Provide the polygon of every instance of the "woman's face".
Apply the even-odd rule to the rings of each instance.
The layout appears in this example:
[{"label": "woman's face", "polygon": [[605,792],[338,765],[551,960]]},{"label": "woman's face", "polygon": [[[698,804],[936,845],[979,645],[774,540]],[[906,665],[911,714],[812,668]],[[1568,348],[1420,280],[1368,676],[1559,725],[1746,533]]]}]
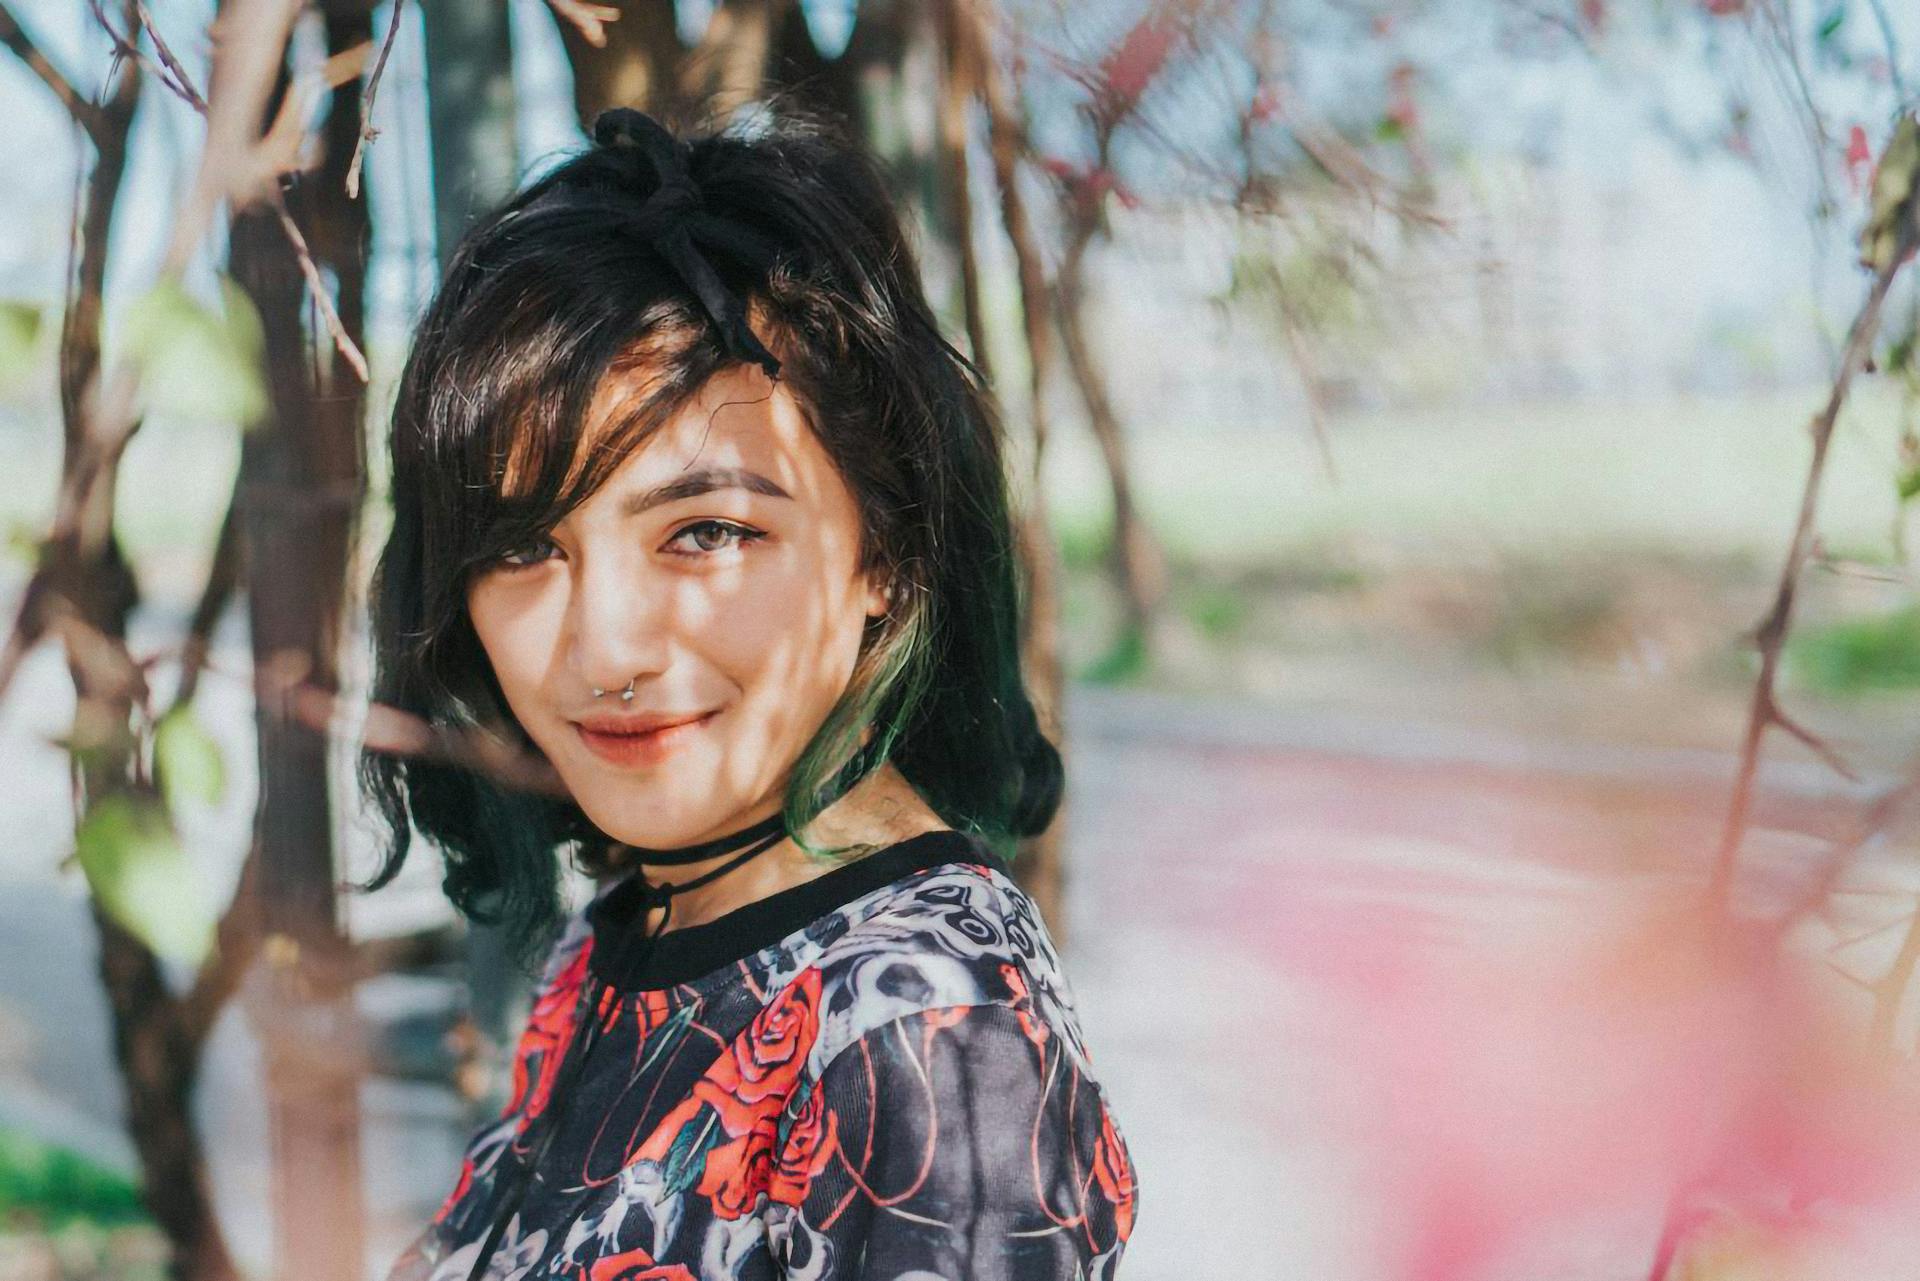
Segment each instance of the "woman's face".
[{"label": "woman's face", "polygon": [[[747,365],[720,373],[539,543],[475,575],[466,593],[471,619],[513,713],[592,821],[616,840],[643,847],[670,848],[720,836],[777,811],[793,763],[850,681],[866,622],[886,611],[884,582],[860,569],[861,526],[855,500],[788,390]],[[591,416],[617,412],[640,385],[637,374],[615,374],[599,390]]]}]

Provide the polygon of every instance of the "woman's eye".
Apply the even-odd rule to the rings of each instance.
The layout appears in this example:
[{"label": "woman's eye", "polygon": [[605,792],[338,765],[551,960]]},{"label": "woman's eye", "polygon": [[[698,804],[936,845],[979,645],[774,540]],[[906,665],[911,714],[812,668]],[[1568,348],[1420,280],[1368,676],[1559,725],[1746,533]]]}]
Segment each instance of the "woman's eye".
[{"label": "woman's eye", "polygon": [[714,520],[704,520],[689,525],[676,532],[667,544],[679,554],[700,555],[715,553],[737,547],[764,537],[764,532],[729,522]]},{"label": "woman's eye", "polygon": [[519,568],[533,565],[545,560],[549,552],[558,551],[555,545],[550,539],[540,538],[531,543],[503,554],[498,559],[499,564],[508,568]]}]

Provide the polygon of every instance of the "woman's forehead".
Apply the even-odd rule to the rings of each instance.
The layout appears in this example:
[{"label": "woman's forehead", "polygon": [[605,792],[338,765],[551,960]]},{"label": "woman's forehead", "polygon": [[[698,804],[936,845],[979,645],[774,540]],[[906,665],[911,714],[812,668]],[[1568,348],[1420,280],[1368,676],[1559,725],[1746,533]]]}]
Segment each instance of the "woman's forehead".
[{"label": "woman's forehead", "polygon": [[[756,366],[737,365],[721,371],[650,433],[618,464],[605,489],[629,492],[672,484],[679,476],[696,471],[734,470],[763,478],[789,496],[817,493],[834,469],[789,384],[772,382]],[[621,436],[616,424],[639,409],[647,393],[644,376],[610,375],[597,395],[590,416],[590,439],[613,440]]]}]

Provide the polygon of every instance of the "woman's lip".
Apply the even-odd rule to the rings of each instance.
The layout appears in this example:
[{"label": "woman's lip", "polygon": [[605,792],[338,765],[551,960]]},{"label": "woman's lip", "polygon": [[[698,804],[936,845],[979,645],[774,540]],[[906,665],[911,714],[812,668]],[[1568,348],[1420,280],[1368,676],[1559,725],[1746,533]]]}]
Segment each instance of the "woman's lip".
[{"label": "woman's lip", "polygon": [[582,743],[597,756],[617,766],[634,767],[655,764],[669,756],[705,727],[718,712],[709,712],[693,718],[637,733],[616,733],[597,730],[576,722],[574,728]]}]

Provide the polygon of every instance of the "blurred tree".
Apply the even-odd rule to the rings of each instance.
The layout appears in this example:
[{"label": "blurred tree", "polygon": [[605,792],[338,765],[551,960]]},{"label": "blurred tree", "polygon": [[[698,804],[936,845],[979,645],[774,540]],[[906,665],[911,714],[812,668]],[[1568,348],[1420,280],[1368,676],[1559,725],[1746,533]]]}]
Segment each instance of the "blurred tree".
[{"label": "blurred tree", "polygon": [[[0,693],[8,687],[26,649],[47,636],[64,642],[76,693],[72,753],[77,855],[88,881],[144,1202],[171,1244],[173,1277],[222,1281],[237,1275],[212,1211],[191,1097],[201,1053],[214,1022],[262,949],[273,963],[260,1007],[268,1051],[281,1271],[288,1276],[347,1279],[360,1271],[357,1078],[348,989],[352,966],[336,921],[325,739],[287,715],[287,691],[316,673],[330,680],[363,463],[362,418],[365,211],[343,194],[362,128],[358,75],[366,46],[367,10],[347,5],[321,15],[330,60],[296,90],[282,63],[299,6],[289,0],[230,0],[207,95],[165,41],[144,5],[128,1],[115,16],[96,4],[91,14],[116,51],[102,91],[90,98],[50,61],[10,11],[0,6],[0,38],[60,99],[92,147],[93,165],[74,230],[77,266],[62,319],[59,365],[65,452],[54,518],[0,658]],[[114,533],[118,465],[149,406],[260,429],[243,440],[241,470],[201,597],[178,648],[136,661],[125,636],[139,590]],[[214,625],[239,587],[246,586],[259,681],[260,788],[254,837],[232,901],[216,921],[174,827],[180,806],[217,800],[222,788],[219,750],[193,719],[192,703]],[[109,368],[100,354],[104,287],[133,114],[148,79],[208,118],[207,142],[155,285],[128,308],[124,354]],[[180,285],[223,201],[231,205],[230,264],[238,281],[216,314]],[[322,128],[325,157],[318,186],[282,185],[299,166],[313,81],[337,87]],[[156,710],[147,674],[162,656],[180,662],[171,706]],[[165,980],[163,961],[192,967],[192,983],[178,993]],[[322,290],[317,259],[332,270],[333,290]]]},{"label": "blurred tree", "polygon": [[420,0],[428,94],[427,103],[429,147],[432,161],[436,247],[442,267],[475,215],[510,196],[518,183],[519,169],[515,127],[516,106],[508,6],[504,3],[464,3],[459,0]]},{"label": "blurred tree", "polygon": [[[232,214],[228,267],[261,318],[268,410],[243,440],[238,500],[249,630],[261,696],[256,728],[260,784],[256,823],[259,911],[266,937],[264,985],[249,1004],[266,1050],[273,1179],[271,1205],[278,1276],[348,1281],[362,1272],[358,1029],[352,998],[353,958],[338,918],[327,737],[273,705],[296,680],[336,688],[355,522],[365,490],[364,381],[326,332],[305,323],[307,285],[301,258],[271,206],[253,205]],[[332,276],[336,324],[355,348],[364,340],[368,206],[346,192],[362,129],[362,83],[354,74],[334,87],[319,128],[319,166],[287,183],[285,210],[305,232],[311,263]],[[368,8],[337,4],[321,11],[326,51],[334,57],[365,50],[372,35]],[[283,54],[276,90],[260,120],[264,132],[284,108],[293,85]]]},{"label": "blurred tree", "polygon": [[[8,8],[0,7],[0,40],[31,69],[66,108],[91,151],[92,161],[75,227],[76,261],[61,319],[57,371],[64,449],[57,510],[0,656],[0,695],[9,687],[27,650],[49,635],[64,641],[77,701],[69,746],[78,827],[75,838],[93,891],[92,912],[99,933],[101,977],[113,1018],[113,1042],[126,1093],[127,1123],[139,1162],[143,1201],[173,1247],[173,1275],[183,1281],[227,1281],[237,1275],[212,1209],[202,1146],[193,1125],[191,1105],[195,1070],[214,1018],[239,976],[227,950],[205,965],[184,998],[169,991],[160,963],[170,941],[152,918],[128,912],[119,880],[140,874],[140,861],[176,864],[163,782],[142,761],[142,731],[154,728],[144,672],[125,649],[126,628],[140,591],[114,531],[114,477],[120,449],[139,425],[129,406],[104,385],[102,351],[104,283],[144,70],[136,60],[120,58],[97,93],[89,93],[47,56]],[[126,0],[115,15],[120,33],[137,32],[139,5]],[[243,931],[236,916],[222,941]]]}]

